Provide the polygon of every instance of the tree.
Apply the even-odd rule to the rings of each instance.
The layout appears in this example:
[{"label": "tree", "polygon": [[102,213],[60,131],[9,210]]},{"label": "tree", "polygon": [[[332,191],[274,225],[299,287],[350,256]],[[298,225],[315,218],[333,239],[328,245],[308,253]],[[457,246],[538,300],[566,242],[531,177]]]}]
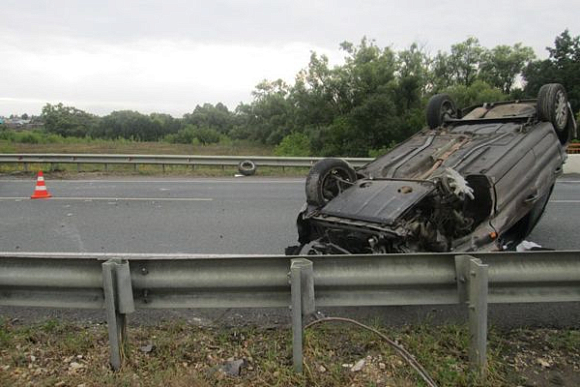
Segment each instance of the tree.
[{"label": "tree", "polygon": [[61,103],[56,105],[46,104],[42,110],[41,118],[44,123],[44,127],[47,132],[66,136],[83,137],[87,135],[95,128],[99,121],[98,117],[73,107],[65,106]]},{"label": "tree", "polygon": [[426,91],[428,79],[428,73],[429,59],[425,53],[420,49],[415,42],[409,48],[398,53],[397,57],[398,75],[398,83],[397,87],[398,105],[402,112],[410,109],[420,107],[422,97]]},{"label": "tree", "polygon": [[283,138],[283,140],[275,148],[273,153],[277,156],[302,157],[310,156],[310,141],[307,135],[303,133],[297,133],[295,132]]},{"label": "tree", "polygon": [[293,128],[294,108],[292,103],[289,98],[290,90],[289,86],[283,81],[279,79],[272,82],[265,80],[258,84],[253,92],[254,100],[245,110],[246,118],[246,124],[253,129],[252,139],[268,145],[276,145],[287,135],[291,133]]},{"label": "tree", "polygon": [[505,100],[508,97],[501,90],[492,86],[481,80],[477,80],[469,86],[459,84],[451,86],[444,90],[444,92],[449,94],[454,100],[459,108],[472,106],[478,104],[482,104],[486,102],[492,102]]},{"label": "tree", "polygon": [[253,93],[254,99],[251,104],[240,104],[236,109],[236,124],[230,132],[233,138],[247,138],[274,145],[284,143],[284,148],[293,148],[299,143],[304,145],[307,137],[311,150],[325,156],[367,156],[370,150],[386,149],[422,128],[425,123],[424,107],[431,94],[438,92],[448,92],[457,98],[458,105],[463,106],[506,99],[520,71],[534,57],[531,49],[518,44],[512,46],[499,46],[490,51],[481,47],[478,40],[472,37],[451,47],[451,53],[440,52],[432,59],[416,44],[396,53],[389,47],[379,48],[373,40],[363,38],[358,45],[345,41],[339,46],[345,54],[344,65],[330,67],[328,57],[312,52],[307,66],[297,74],[293,86],[281,81],[264,81],[257,85]]},{"label": "tree", "polygon": [[466,86],[470,86],[476,79],[478,75],[480,63],[485,50],[484,48],[480,46],[478,38],[470,37],[463,42],[451,46],[451,53],[446,59],[447,70],[453,80],[457,83]]},{"label": "tree", "polygon": [[160,113],[151,113],[150,116],[151,120],[155,122],[161,129],[162,135],[170,134],[173,133],[177,133],[181,129],[183,125],[182,120],[175,118],[168,114]]},{"label": "tree", "polygon": [[449,64],[449,55],[445,52],[439,51],[435,57],[430,59],[428,64],[427,81],[427,88],[433,95],[448,87],[454,82],[450,73]]},{"label": "tree", "polygon": [[531,62],[523,71],[523,76],[526,82],[525,91],[528,96],[535,97],[538,91],[543,84],[556,82],[564,85],[568,94],[568,98],[575,112],[580,111],[580,36],[573,37],[568,33],[570,31],[566,30],[555,38],[554,48],[548,47],[547,49],[550,55],[548,59],[540,61]]},{"label": "tree", "polygon": [[120,138],[131,139],[139,141],[153,141],[157,140],[164,134],[160,122],[152,119],[148,116],[135,111],[123,110],[125,111],[115,111],[101,119],[98,126],[91,132],[92,137],[96,137],[113,139]]},{"label": "tree", "polygon": [[192,113],[186,114],[184,115],[183,120],[185,124],[190,124],[199,127],[204,127],[213,129],[222,134],[228,134],[234,126],[235,120],[234,114],[230,112],[226,106],[221,103],[217,103],[215,106],[209,103],[206,103],[201,106],[197,105]]},{"label": "tree", "polygon": [[529,64],[535,57],[532,47],[524,47],[520,42],[512,46],[500,45],[488,51],[484,51],[480,67],[481,69],[481,79],[485,81],[492,86],[501,90],[506,94],[510,94],[513,85],[518,75],[522,72],[523,68]]}]

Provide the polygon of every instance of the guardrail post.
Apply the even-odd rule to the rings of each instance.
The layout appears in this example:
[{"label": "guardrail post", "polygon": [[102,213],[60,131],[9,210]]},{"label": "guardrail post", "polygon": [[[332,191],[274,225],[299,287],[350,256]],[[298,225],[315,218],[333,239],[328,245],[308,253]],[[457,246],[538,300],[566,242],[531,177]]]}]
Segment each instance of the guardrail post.
[{"label": "guardrail post", "polygon": [[303,369],[303,316],[315,313],[314,289],[313,262],[303,258],[296,258],[291,261],[290,279],[291,287],[292,333],[293,331],[293,363],[295,372],[302,373]]},{"label": "guardrail post", "polygon": [[467,304],[468,308],[470,344],[469,353],[470,366],[482,375],[486,373],[487,361],[486,355],[487,351],[487,332],[488,292],[488,274],[489,266],[481,263],[481,260],[470,256],[462,255],[455,258],[459,299],[460,303]]},{"label": "guardrail post", "polygon": [[124,357],[124,347],[126,340],[126,314],[132,313],[135,309],[128,261],[124,261],[113,259],[102,264],[103,284],[105,299],[105,305],[108,329],[110,349],[110,363],[114,370],[119,370],[122,364],[122,360]]}]

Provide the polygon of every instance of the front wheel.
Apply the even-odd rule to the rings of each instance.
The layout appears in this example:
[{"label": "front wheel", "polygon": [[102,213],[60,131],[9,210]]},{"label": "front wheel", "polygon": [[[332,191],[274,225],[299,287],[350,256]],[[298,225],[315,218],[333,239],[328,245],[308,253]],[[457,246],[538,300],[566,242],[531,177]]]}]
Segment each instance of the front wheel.
[{"label": "front wheel", "polygon": [[354,184],[357,178],[355,170],[345,161],[341,159],[329,158],[318,161],[313,165],[306,179],[306,195],[307,203],[318,206],[324,205]]}]

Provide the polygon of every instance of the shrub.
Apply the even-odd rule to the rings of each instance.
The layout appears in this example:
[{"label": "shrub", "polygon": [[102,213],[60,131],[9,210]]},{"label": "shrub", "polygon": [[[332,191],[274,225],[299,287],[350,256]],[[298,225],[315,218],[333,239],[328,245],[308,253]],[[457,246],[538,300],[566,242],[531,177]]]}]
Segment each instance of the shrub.
[{"label": "shrub", "polygon": [[311,147],[310,141],[308,137],[304,134],[295,132],[283,138],[281,142],[275,148],[273,153],[277,156],[306,157],[311,155],[310,147]]},{"label": "shrub", "polygon": [[23,143],[31,144],[35,144],[42,143],[42,136],[40,133],[30,132],[20,132],[22,133],[18,133],[16,142]]}]

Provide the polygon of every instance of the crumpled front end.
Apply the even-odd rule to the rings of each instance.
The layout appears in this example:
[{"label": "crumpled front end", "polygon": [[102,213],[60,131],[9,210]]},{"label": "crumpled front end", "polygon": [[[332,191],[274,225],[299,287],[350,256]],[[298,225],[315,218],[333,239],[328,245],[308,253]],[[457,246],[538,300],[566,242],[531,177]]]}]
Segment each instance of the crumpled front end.
[{"label": "crumpled front end", "polygon": [[[451,251],[455,241],[469,234],[488,217],[493,203],[483,203],[485,209],[475,203],[473,189],[466,180],[453,170],[449,169],[442,174],[429,180],[381,179],[360,179],[350,188],[321,208],[309,206],[302,211],[298,218],[299,242],[312,254],[334,254],[338,253],[359,254],[401,253],[419,251]],[[482,184],[474,179],[478,190],[489,190],[489,184]]]}]

